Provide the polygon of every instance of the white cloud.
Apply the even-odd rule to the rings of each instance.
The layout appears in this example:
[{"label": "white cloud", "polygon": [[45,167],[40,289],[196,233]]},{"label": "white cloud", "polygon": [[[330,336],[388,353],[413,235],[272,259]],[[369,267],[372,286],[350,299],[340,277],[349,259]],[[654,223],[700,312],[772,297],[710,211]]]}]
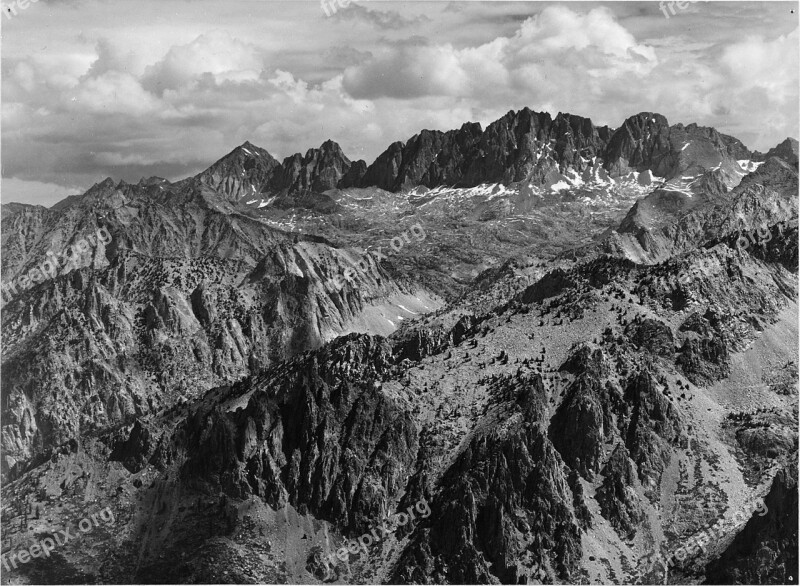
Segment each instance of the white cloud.
[{"label": "white cloud", "polygon": [[384,97],[404,98],[428,95],[444,95],[479,98],[487,105],[521,89],[529,91],[539,98],[555,84],[580,92],[591,78],[602,82],[589,84],[595,94],[631,75],[646,75],[657,65],[657,57],[654,48],[636,42],[635,38],[617,22],[608,9],[596,8],[584,15],[562,6],[552,6],[524,21],[513,37],[501,37],[476,47],[457,49],[450,44],[430,45],[403,44],[386,48],[366,63],[347,68],[344,78],[345,89],[357,97],[375,98]]},{"label": "white cloud", "polygon": [[752,37],[726,47],[723,51],[720,62],[725,69],[726,76],[732,79],[740,87],[744,89],[760,88],[770,92],[779,100],[796,99],[798,90],[797,50],[799,41],[797,28],[790,34],[781,36],[771,41],[758,37]]},{"label": "white cloud", "polygon": [[239,81],[258,79],[263,60],[257,47],[234,39],[228,33],[215,31],[201,36],[186,45],[172,47],[162,61],[146,69],[143,81],[144,86],[157,95],[167,89],[179,89],[192,82],[197,82],[208,74],[218,83],[230,80]]},{"label": "white cloud", "polygon": [[99,76],[85,79],[74,92],[64,94],[66,101],[66,109],[86,113],[107,114],[116,113],[134,116],[141,116],[154,113],[159,110],[160,106],[158,100],[141,86],[138,80],[129,74],[112,71],[107,71]]},{"label": "white cloud", "polygon": [[344,77],[344,88],[356,98],[376,98],[383,97],[410,98],[429,95],[441,95],[460,96],[468,89],[469,79],[461,61],[461,52],[448,45],[442,46],[399,46],[382,50],[366,64],[347,68]]}]

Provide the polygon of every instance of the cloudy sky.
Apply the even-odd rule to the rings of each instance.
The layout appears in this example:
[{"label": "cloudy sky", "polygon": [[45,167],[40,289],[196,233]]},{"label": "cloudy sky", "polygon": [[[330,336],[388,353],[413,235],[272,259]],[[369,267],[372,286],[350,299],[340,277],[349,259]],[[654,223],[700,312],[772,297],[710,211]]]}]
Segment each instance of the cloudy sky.
[{"label": "cloudy sky", "polygon": [[318,146],[328,137],[340,143],[349,158],[371,161],[394,140],[406,140],[423,128],[449,130],[467,121],[490,122],[510,110],[527,106],[536,111],[567,112],[590,117],[596,123],[618,127],[627,116],[643,111],[659,111],[671,121],[713,126],[762,151],[798,133],[798,2],[698,2],[665,17],[657,2],[401,2],[358,0],[346,8],[328,6],[328,17],[319,1],[209,0],[32,0],[28,6],[2,16],[2,202],[19,201],[49,205],[108,176],[133,182],[155,175],[175,180],[198,172],[246,140],[268,149],[277,159]]}]

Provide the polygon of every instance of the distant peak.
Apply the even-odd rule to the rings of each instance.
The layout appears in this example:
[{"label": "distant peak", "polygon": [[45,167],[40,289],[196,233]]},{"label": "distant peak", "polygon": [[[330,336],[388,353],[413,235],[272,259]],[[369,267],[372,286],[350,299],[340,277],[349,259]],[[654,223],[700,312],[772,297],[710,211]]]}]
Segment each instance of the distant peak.
[{"label": "distant peak", "polygon": [[777,145],[769,150],[763,157],[766,160],[772,157],[778,157],[796,166],[798,163],[798,140],[788,137]]},{"label": "distant peak", "polygon": [[239,146],[234,149],[231,154],[242,154],[242,153],[246,156],[254,156],[268,154],[266,150],[252,143],[248,140],[243,143]]},{"label": "distant peak", "polygon": [[235,148],[217,163],[228,159],[228,157],[252,157],[265,158],[269,160],[274,160],[270,153],[264,149],[255,145],[248,140]]},{"label": "distant peak", "polygon": [[102,181],[94,185],[93,188],[114,188],[116,184],[115,183],[113,179],[111,177],[107,177]]},{"label": "distant peak", "polygon": [[470,132],[475,134],[479,134],[483,131],[481,124],[478,122],[466,122],[461,126],[460,130]]},{"label": "distant peak", "polygon": [[316,156],[323,157],[332,157],[344,160],[349,162],[340,145],[336,142],[330,139],[328,139],[320,145],[320,147],[316,149],[309,149],[305,156],[305,160],[309,160]]},{"label": "distant peak", "polygon": [[330,139],[328,139],[321,145],[319,150],[324,151],[330,151],[341,152],[342,150],[338,143]]},{"label": "distant peak", "polygon": [[625,122],[642,121],[646,123],[648,122],[655,123],[661,125],[668,126],[668,122],[665,116],[658,113],[652,112],[641,112],[637,114],[628,118]]}]

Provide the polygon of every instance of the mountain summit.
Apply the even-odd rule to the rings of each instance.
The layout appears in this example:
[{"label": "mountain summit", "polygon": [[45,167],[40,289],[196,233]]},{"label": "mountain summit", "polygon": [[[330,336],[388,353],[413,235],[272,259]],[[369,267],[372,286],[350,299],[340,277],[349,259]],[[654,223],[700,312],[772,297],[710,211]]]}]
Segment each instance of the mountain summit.
[{"label": "mountain summit", "polygon": [[279,164],[265,149],[252,145],[248,140],[192,179],[207,186],[233,201],[253,197],[269,189],[270,183]]}]

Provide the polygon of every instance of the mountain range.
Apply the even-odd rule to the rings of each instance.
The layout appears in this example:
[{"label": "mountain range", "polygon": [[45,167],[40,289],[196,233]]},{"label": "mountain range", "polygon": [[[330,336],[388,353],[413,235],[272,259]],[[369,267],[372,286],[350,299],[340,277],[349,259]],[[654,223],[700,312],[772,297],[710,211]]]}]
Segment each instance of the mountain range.
[{"label": "mountain range", "polygon": [[[209,186],[234,201],[290,194],[319,193],[334,189],[374,187],[393,192],[419,187],[474,187],[482,184],[526,182],[537,185],[588,179],[599,172],[621,175],[630,172],[648,172],[667,181],[689,171],[717,170],[722,181],[741,172],[736,160],[763,161],[766,156],[751,152],[737,139],[694,124],[670,126],[662,115],[644,112],[628,119],[616,130],[596,126],[587,118],[559,113],[554,119],[547,113],[536,113],[526,108],[517,112],[512,111],[483,129],[478,123],[466,123],[459,129],[445,132],[424,130],[407,141],[392,143],[370,166],[363,161],[350,161],[337,143],[328,140],[318,148],[295,154],[278,163],[267,151],[246,142],[191,180]],[[791,154],[791,144],[781,146]],[[682,152],[691,145],[691,152]]]},{"label": "mountain range", "polygon": [[[2,205],[2,266],[4,285],[27,277],[47,259],[68,249],[81,253],[29,287],[4,288],[2,316],[2,548],[4,559],[107,506],[114,512],[114,527],[99,527],[48,555],[2,569],[2,583],[651,583],[797,583],[798,142],[791,138],[763,154],[712,128],[670,123],[660,114],[643,111],[613,129],[575,115],[538,113],[524,108],[486,126],[471,122],[448,132],[424,130],[407,141],[393,143],[371,163],[350,160],[333,140],[281,161],[247,141],[197,175],[175,182],[153,176],[134,184],[106,179],[50,208],[14,203]],[[431,513],[378,533],[385,519],[424,502]],[[674,564],[661,563],[703,533],[700,545]],[[80,242],[101,229],[110,239],[81,247]],[[739,525],[722,522],[741,511],[748,511]],[[372,544],[346,550],[366,533]]]}]

